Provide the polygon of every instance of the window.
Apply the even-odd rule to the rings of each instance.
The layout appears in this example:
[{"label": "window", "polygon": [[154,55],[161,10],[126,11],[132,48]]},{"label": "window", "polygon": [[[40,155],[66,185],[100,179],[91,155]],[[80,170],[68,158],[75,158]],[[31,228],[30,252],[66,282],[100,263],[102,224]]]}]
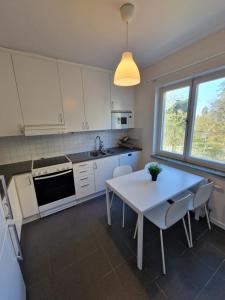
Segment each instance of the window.
[{"label": "window", "polygon": [[211,167],[215,167],[221,170],[225,170],[225,72],[194,79],[190,81],[160,89],[159,115],[158,154],[171,157]]}]

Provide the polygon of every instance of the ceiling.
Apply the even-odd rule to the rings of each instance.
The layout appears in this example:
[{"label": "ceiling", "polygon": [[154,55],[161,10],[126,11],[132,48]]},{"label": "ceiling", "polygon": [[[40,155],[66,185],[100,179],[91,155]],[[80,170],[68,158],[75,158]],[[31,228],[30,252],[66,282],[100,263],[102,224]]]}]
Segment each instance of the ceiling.
[{"label": "ceiling", "polygon": [[[27,51],[67,60],[111,69],[116,66],[125,47],[125,25],[121,20],[119,10],[120,5],[126,2],[117,0],[19,0],[0,0],[0,46]],[[129,26],[129,40],[130,48],[134,53],[136,61],[140,67],[146,67],[174,52],[204,37],[225,27],[225,0],[138,0],[134,1],[129,0],[136,5],[136,16]]]}]

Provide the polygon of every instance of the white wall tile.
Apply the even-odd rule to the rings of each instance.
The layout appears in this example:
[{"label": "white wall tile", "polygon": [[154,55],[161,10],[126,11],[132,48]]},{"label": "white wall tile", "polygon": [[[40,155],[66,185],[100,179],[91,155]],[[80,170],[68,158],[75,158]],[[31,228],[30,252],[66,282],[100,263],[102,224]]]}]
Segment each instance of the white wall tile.
[{"label": "white wall tile", "polygon": [[95,146],[95,138],[98,134],[104,142],[105,149],[106,148],[117,146],[118,139],[127,134],[127,130],[109,130],[107,131],[102,131],[84,132],[59,135],[35,136],[27,137],[23,136],[15,137],[6,137],[0,138],[0,164],[4,164],[11,163],[28,160],[35,159],[42,157],[54,156],[72,153],[76,153],[80,152],[93,150]]}]

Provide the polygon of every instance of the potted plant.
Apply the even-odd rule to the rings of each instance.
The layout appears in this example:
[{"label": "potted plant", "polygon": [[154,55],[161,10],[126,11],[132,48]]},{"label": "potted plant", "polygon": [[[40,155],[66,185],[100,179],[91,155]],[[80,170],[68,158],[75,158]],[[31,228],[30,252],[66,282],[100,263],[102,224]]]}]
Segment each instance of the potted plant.
[{"label": "potted plant", "polygon": [[158,176],[158,175],[162,170],[159,164],[155,162],[153,162],[148,165],[148,170],[152,177],[152,181],[156,181]]}]

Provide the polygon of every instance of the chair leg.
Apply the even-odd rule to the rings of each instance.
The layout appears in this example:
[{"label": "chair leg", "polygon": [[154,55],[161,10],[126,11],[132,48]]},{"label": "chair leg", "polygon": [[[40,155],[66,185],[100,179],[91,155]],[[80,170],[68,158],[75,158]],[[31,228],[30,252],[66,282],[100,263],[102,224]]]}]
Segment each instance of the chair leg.
[{"label": "chair leg", "polygon": [[160,234],[161,248],[162,258],[163,270],[163,274],[166,275],[166,270],[165,261],[164,248],[163,237],[163,233],[161,228],[160,230]]},{"label": "chair leg", "polygon": [[111,209],[114,197],[114,191],[112,194],[110,205],[110,209]]},{"label": "chair leg", "polygon": [[188,218],[188,222],[189,230],[189,234],[191,247],[193,247],[192,231],[191,227],[190,212],[189,211],[187,212]]},{"label": "chair leg", "polygon": [[207,221],[209,229],[210,231],[211,229],[211,224],[210,223],[209,216],[206,204],[205,203],[205,207],[204,205]]},{"label": "chair leg", "polygon": [[188,244],[188,245],[190,249],[192,247],[190,242],[188,234],[186,225],[185,220],[186,219],[182,218],[184,228],[186,236],[186,237]]},{"label": "chair leg", "polygon": [[136,224],[133,238],[136,239],[137,232],[138,226],[138,222],[136,222]]},{"label": "chair leg", "polygon": [[123,211],[122,224],[122,228],[125,228],[125,203],[123,200]]}]

